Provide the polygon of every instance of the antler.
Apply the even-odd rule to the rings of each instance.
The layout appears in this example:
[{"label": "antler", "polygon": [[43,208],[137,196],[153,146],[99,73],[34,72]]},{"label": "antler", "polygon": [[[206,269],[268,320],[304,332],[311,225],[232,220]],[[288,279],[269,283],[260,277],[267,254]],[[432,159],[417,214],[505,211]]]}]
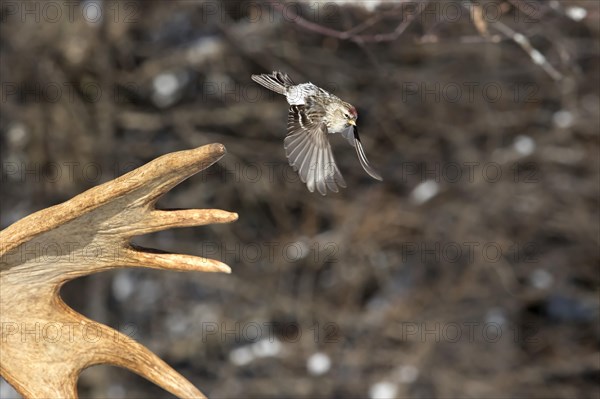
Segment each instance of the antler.
[{"label": "antler", "polygon": [[212,144],[191,150],[168,154],[116,179],[91,189],[64,203],[39,211],[17,222],[0,232],[0,302],[1,342],[0,373],[24,397],[77,397],[76,384],[80,372],[87,367],[98,364],[113,364],[135,372],[179,397],[205,397],[193,385],[145,347],[115,330],[85,317],[68,307],[59,296],[59,289],[66,282],[77,277],[119,267],[145,267],[183,271],[230,272],[230,268],[219,261],[186,255],[159,253],[132,246],[129,242],[132,236],[178,227],[230,222],[237,219],[237,214],[215,209],[157,210],[153,206],[160,197],[183,180],[217,162],[226,152],[222,144]]}]

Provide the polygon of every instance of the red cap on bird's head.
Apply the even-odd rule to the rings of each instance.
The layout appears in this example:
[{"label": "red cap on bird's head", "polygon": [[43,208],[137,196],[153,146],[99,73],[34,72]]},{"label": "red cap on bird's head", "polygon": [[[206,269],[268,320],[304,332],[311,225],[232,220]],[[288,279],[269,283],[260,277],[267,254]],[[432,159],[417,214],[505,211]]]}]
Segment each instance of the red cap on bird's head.
[{"label": "red cap on bird's head", "polygon": [[350,106],[348,110],[351,116],[355,118],[356,119],[358,115],[357,116],[357,111],[355,107],[354,106]]}]

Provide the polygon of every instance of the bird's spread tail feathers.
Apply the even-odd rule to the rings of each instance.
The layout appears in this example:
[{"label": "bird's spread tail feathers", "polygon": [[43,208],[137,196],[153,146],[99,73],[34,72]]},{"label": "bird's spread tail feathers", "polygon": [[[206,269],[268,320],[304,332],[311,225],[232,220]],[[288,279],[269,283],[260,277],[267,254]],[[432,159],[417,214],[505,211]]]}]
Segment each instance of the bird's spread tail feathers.
[{"label": "bird's spread tail feathers", "polygon": [[279,94],[286,95],[288,87],[295,85],[294,83],[288,75],[281,72],[275,71],[271,74],[252,75],[252,80],[268,89],[273,91]]}]

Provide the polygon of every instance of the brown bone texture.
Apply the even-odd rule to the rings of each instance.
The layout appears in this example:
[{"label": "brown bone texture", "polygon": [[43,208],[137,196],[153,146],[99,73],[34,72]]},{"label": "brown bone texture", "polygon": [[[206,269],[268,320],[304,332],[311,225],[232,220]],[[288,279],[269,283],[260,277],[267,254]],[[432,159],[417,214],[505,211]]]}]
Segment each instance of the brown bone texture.
[{"label": "brown bone texture", "polygon": [[238,214],[216,209],[156,210],[154,205],[159,198],[180,182],[218,161],[226,152],[222,144],[211,144],[194,149],[164,155],[129,173],[85,192],[63,203],[29,215],[0,232],[0,315],[1,331],[0,374],[25,398],[41,398],[77,397],[76,384],[82,369],[99,364],[110,364],[131,370],[181,398],[205,397],[198,389],[145,347],[116,330],[87,318],[67,306],[59,296],[60,287],[66,282],[75,278],[115,268],[130,267],[143,267],[181,271],[230,272],[230,267],[218,261],[200,257],[168,253],[132,246],[129,240],[134,236],[172,228],[232,222]]}]

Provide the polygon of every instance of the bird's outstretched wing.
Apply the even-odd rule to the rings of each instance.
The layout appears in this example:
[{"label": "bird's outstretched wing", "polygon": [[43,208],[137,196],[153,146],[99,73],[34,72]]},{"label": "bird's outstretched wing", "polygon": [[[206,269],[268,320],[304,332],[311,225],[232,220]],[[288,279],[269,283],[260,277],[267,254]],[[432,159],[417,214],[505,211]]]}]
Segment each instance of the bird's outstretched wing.
[{"label": "bird's outstretched wing", "polygon": [[273,71],[272,74],[268,74],[252,75],[251,79],[256,82],[268,89],[283,95],[286,95],[287,92],[287,88],[294,85],[294,83],[288,75],[284,73],[276,71]]},{"label": "bird's outstretched wing", "polygon": [[350,143],[356,149],[357,155],[362,166],[365,171],[372,177],[380,181],[383,181],[382,177],[377,173],[369,163],[363,148],[358,132],[358,128],[356,126],[352,126],[341,133]]},{"label": "bird's outstretched wing", "polygon": [[[289,110],[288,117],[288,134],[284,141],[286,155],[292,168],[299,173],[301,180],[306,183],[309,190],[314,193],[315,187],[321,195],[326,195],[327,190],[338,192],[338,185],[346,188],[346,184],[336,164],[327,136],[327,127],[323,121],[324,110],[313,107],[309,107],[302,105],[292,105]],[[308,109],[313,109],[309,113]]]}]

